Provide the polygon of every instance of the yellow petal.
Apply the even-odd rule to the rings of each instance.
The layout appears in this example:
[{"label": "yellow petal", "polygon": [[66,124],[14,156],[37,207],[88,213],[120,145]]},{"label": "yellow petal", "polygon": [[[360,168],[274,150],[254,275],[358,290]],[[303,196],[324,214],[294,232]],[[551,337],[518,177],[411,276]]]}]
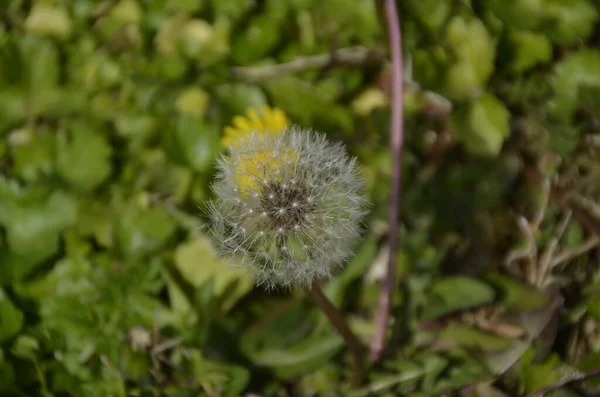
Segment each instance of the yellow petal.
[{"label": "yellow petal", "polygon": [[220,141],[221,147],[225,148],[229,148],[227,147],[231,146],[231,138],[229,137],[224,137],[226,136],[222,137]]},{"label": "yellow petal", "polygon": [[239,141],[241,137],[243,137],[244,134],[238,130],[231,127],[225,127],[224,130],[224,134],[221,140],[221,146],[225,148],[227,148],[232,145]]},{"label": "yellow petal", "polygon": [[288,125],[289,123],[287,118],[285,114],[279,109],[274,109],[273,112],[273,124],[276,125],[278,129],[285,129]]},{"label": "yellow petal", "polygon": [[244,141],[241,138],[247,137],[252,131],[262,131],[265,136],[273,136],[278,134],[282,131],[290,124],[284,112],[277,108],[272,108],[267,105],[263,105],[259,112],[253,108],[248,109],[245,116],[239,115],[235,116],[232,121],[232,126],[224,127],[224,136],[220,143],[223,145],[240,145]]},{"label": "yellow petal", "polygon": [[249,108],[246,113],[250,122],[251,128],[253,130],[263,130],[264,128],[263,122],[254,108]]},{"label": "yellow petal", "polygon": [[261,111],[263,118],[263,119],[267,121],[271,119],[272,117],[272,108],[271,108],[266,104],[262,106]]},{"label": "yellow petal", "polygon": [[230,137],[232,137],[238,134],[238,131],[235,129],[231,127],[228,126],[224,128],[224,135]]},{"label": "yellow petal", "polygon": [[242,132],[247,131],[252,131],[252,127],[249,121],[249,120],[242,116],[238,115],[233,118],[232,122],[234,126],[235,127]]}]

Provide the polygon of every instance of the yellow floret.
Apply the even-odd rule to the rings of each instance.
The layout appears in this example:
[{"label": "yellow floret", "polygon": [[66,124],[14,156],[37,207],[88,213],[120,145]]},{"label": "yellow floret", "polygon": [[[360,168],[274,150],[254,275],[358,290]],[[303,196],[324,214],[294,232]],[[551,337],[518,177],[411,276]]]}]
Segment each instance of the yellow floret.
[{"label": "yellow floret", "polygon": [[[283,176],[287,168],[295,164],[297,155],[291,152],[277,153],[266,146],[263,151],[251,152],[237,165],[235,181],[242,195],[246,195],[261,191],[261,184],[266,180],[271,182],[276,181]],[[260,117],[256,110],[252,108],[247,111],[245,116],[235,116],[232,122],[233,126],[229,126],[224,129],[224,135],[221,141],[222,146],[226,147],[241,148],[246,144],[246,138],[255,131],[259,131],[266,136],[275,136],[281,133],[289,126],[289,122],[285,114],[279,109],[264,105]]]},{"label": "yellow floret", "polygon": [[246,116],[239,115],[234,117],[232,122],[233,126],[224,127],[224,135],[221,140],[221,145],[226,148],[233,145],[237,147],[243,144],[244,140],[240,138],[246,137],[254,131],[261,131],[269,135],[276,135],[280,133],[288,127],[289,122],[284,112],[276,108],[271,108],[267,105],[263,105],[260,116],[254,108],[247,109]]},{"label": "yellow floret", "polygon": [[271,150],[265,150],[267,151],[250,154],[240,162],[236,168],[236,173],[235,180],[242,195],[248,195],[255,192],[259,193],[262,189],[262,185],[265,181],[272,182],[277,182],[282,180],[287,171],[289,173],[289,168],[295,165],[297,158],[296,153],[290,152],[276,153]]}]

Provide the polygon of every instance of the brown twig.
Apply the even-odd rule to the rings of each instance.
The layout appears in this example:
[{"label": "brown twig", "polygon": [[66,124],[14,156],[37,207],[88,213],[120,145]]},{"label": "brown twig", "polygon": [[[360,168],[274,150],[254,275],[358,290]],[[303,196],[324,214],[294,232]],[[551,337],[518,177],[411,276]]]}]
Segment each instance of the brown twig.
[{"label": "brown twig", "polygon": [[312,69],[342,67],[354,67],[383,62],[385,54],[378,49],[372,49],[361,46],[353,46],[355,47],[342,48],[329,53],[310,56],[297,57],[290,62],[278,64],[252,67],[232,67],[231,72],[234,77],[249,82],[254,82],[296,73]]},{"label": "brown twig", "polygon": [[342,315],[339,311],[324,294],[320,286],[317,284],[308,290],[309,294],[315,302],[325,314],[344,339],[352,355],[353,365],[353,375],[352,382],[353,386],[360,386],[364,380],[364,351],[362,343],[360,341],[347,325]]},{"label": "brown twig", "polygon": [[577,373],[571,376],[566,377],[553,384],[549,385],[530,394],[526,397],[541,397],[546,393],[551,391],[556,390],[568,384],[575,381],[582,381],[598,375],[600,375],[600,367],[591,370],[587,372],[581,373]]},{"label": "brown twig", "polygon": [[378,362],[384,351],[386,332],[389,321],[393,295],[396,284],[396,260],[398,248],[398,239],[401,191],[401,166],[403,135],[403,65],[401,39],[400,23],[395,0],[383,0],[387,22],[393,70],[392,79],[392,110],[391,133],[391,144],[393,153],[392,188],[391,197],[389,242],[390,252],[386,278],[381,292],[376,320],[376,334],[371,346],[371,359]]}]

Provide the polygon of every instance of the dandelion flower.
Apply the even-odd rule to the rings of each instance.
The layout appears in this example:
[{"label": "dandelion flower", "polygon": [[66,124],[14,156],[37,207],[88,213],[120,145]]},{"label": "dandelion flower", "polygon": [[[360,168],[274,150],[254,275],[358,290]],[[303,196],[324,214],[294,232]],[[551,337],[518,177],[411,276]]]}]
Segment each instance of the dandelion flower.
[{"label": "dandelion flower", "polygon": [[210,205],[211,230],[222,255],[237,257],[241,266],[249,268],[254,275],[257,283],[268,287],[300,285],[310,287],[317,281],[330,278],[352,253],[353,244],[360,234],[360,223],[365,213],[366,200],[363,194],[363,181],[358,174],[356,160],[349,157],[343,145],[329,142],[323,134],[289,125],[284,117],[275,112],[280,129],[268,128],[267,123],[249,114],[253,124],[267,129],[242,130],[251,126],[247,120],[237,119],[237,131],[230,130],[226,138],[230,151],[218,161],[218,171],[213,188],[217,197]]},{"label": "dandelion flower", "polygon": [[226,148],[234,144],[242,144],[244,138],[254,131],[261,131],[266,135],[276,135],[282,131],[290,124],[286,116],[280,109],[274,108],[264,105],[261,110],[260,116],[255,109],[251,108],[246,112],[246,117],[238,115],[232,121],[233,126],[226,127],[224,130],[224,135],[221,140],[221,145]]}]

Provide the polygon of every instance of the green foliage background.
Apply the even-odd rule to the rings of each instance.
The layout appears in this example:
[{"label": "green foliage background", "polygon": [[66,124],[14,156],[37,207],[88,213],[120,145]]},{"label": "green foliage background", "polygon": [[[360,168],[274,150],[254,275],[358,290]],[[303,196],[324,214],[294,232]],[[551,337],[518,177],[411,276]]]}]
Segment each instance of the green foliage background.
[{"label": "green foliage background", "polygon": [[[0,0],[0,369],[0,395],[18,396],[236,396],[250,391],[268,396],[356,395],[519,395],[599,365],[598,251],[590,250],[574,257],[532,287],[531,271],[540,268],[537,256],[526,270],[505,265],[506,256],[525,242],[517,223],[519,214],[532,221],[543,202],[544,180],[553,182],[550,203],[534,241],[540,252],[549,246],[563,213],[574,213],[554,256],[591,239],[600,229],[600,123],[600,2],[593,0],[399,0],[407,69],[401,248],[398,261],[399,281],[390,341],[384,362],[370,367],[367,385],[357,391],[349,391],[349,362],[342,340],[300,290],[269,294],[253,289],[250,277],[223,264],[206,235],[203,215],[222,129],[233,116],[268,103],[284,110],[294,122],[327,132],[332,139],[343,140],[361,161],[373,205],[363,241],[345,270],[325,287],[327,295],[342,309],[355,331],[368,343],[374,332],[373,320],[386,258],[390,167],[389,134],[389,64],[378,59],[355,67],[338,65],[249,81],[235,66],[266,66],[354,45],[387,51],[384,23],[373,0],[119,0]],[[578,396],[597,389],[593,381],[555,395]],[[565,192],[578,198],[579,207],[555,198]]]}]

